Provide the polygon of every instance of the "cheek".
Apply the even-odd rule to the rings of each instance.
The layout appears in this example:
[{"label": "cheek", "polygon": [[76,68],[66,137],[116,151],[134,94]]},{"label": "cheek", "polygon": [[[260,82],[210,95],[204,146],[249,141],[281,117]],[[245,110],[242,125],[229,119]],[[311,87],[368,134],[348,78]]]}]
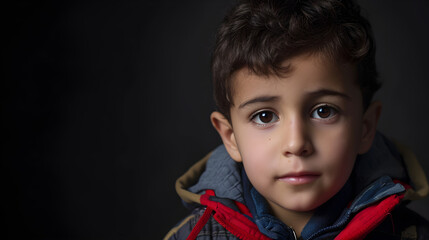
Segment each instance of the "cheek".
[{"label": "cheek", "polygon": [[266,161],[271,157],[270,155],[270,151],[266,148],[266,144],[257,141],[251,140],[249,142],[245,142],[239,147],[240,151],[246,171],[258,171],[258,168],[260,171],[264,171],[264,169],[268,168],[269,162],[270,161]]},{"label": "cheek", "polygon": [[319,149],[324,149],[320,151],[323,155],[322,159],[324,159],[323,167],[331,178],[331,181],[345,182],[351,174],[357,154],[358,138],[356,132],[352,132],[345,128],[341,128],[330,132],[331,134],[329,138],[324,137],[324,141],[320,141]]},{"label": "cheek", "polygon": [[251,179],[263,175],[268,174],[273,167],[274,163],[273,159],[275,159],[274,140],[271,135],[269,131],[264,132],[251,129],[245,129],[241,132],[239,132],[237,142],[238,147],[243,160],[243,164],[246,170],[246,172]]},{"label": "cheek", "polygon": [[249,128],[243,128],[238,130],[236,137],[238,147],[240,152],[243,159],[248,159],[253,161],[253,159],[263,159],[268,153],[272,152],[271,149],[272,142],[271,131],[262,131],[257,129]]}]

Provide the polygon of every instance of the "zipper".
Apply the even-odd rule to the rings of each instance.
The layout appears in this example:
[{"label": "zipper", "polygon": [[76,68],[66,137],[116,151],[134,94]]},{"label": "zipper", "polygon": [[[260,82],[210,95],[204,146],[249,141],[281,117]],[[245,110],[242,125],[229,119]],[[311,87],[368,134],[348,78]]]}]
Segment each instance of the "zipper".
[{"label": "zipper", "polygon": [[293,234],[294,240],[298,240],[295,230],[291,227],[289,227]]}]

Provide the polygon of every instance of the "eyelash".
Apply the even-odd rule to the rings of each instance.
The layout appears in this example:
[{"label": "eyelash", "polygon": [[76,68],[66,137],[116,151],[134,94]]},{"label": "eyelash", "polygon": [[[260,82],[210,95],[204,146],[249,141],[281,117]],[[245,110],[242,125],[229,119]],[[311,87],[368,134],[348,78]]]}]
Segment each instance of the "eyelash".
[{"label": "eyelash", "polygon": [[[310,118],[314,119],[318,121],[323,121],[328,122],[333,120],[337,115],[340,112],[338,108],[329,104],[323,103],[325,104],[320,104],[312,108],[310,112]],[[279,116],[273,111],[268,109],[263,109],[261,110],[256,112],[250,116],[250,121],[260,127],[266,127],[273,124],[279,120]],[[269,113],[274,115],[272,116],[274,120],[275,121],[271,120],[267,123],[260,123],[256,122],[258,117],[261,117],[262,112],[263,113]],[[328,108],[330,112],[328,116],[324,118],[319,116],[320,117],[314,117],[313,115],[318,113],[315,111],[322,108]],[[259,121],[261,122],[260,118]]]},{"label": "eyelash", "polygon": [[[257,125],[259,127],[266,127],[273,124],[279,120],[279,118],[277,114],[274,111],[266,109],[264,109],[257,112],[256,112],[250,116],[250,121]],[[261,117],[261,114],[265,113],[268,113],[274,115],[272,116],[274,120],[275,121],[270,120],[270,122],[266,123],[260,123],[256,122],[256,118]],[[260,122],[260,119],[259,120]]]},{"label": "eyelash", "polygon": [[[310,117],[319,121],[329,121],[335,118],[340,111],[339,110],[337,107],[324,103],[326,104],[320,104],[316,106],[312,109],[310,113]],[[322,116],[316,117],[313,116],[313,115],[318,113],[316,111],[320,109],[323,108],[328,108],[330,112],[328,117],[320,117]]]}]

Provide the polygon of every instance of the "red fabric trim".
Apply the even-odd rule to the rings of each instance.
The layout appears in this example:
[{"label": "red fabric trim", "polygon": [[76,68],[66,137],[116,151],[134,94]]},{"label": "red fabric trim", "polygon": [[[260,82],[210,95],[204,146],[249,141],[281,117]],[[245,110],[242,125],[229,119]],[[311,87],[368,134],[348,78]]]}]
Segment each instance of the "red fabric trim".
[{"label": "red fabric trim", "polygon": [[214,216],[215,219],[226,229],[234,235],[241,239],[246,240],[268,240],[271,239],[262,234],[254,223],[250,221],[244,222],[239,218],[243,217],[247,220],[249,220],[242,215],[236,215],[232,216],[228,214],[223,214],[222,211],[217,211]]},{"label": "red fabric trim", "polygon": [[239,202],[235,201],[236,204],[240,211],[244,214],[249,216],[253,218],[253,217],[249,209],[243,204]]},{"label": "red fabric trim", "polygon": [[202,217],[199,220],[192,230],[190,234],[187,238],[187,240],[192,240],[196,239],[197,236],[204,226],[208,221],[211,216],[213,209],[209,208],[207,208],[204,213]]},{"label": "red fabric trim", "polygon": [[269,240],[269,238],[261,233],[255,223],[254,223],[242,214],[244,213],[250,216],[250,210],[244,205],[238,202],[235,202],[238,207],[242,213],[236,211],[218,202],[210,200],[210,196],[215,196],[209,194],[212,192],[206,191],[206,194],[202,195],[200,199],[201,204],[207,206],[207,208],[213,209],[215,213],[214,212],[213,218],[226,229],[234,235],[241,239],[246,240]]},{"label": "red fabric trim", "polygon": [[[213,209],[207,207],[203,215],[198,221],[197,223],[192,230],[190,234],[187,238],[187,240],[192,240],[196,239],[196,238],[206,223],[207,223],[213,212]],[[206,196],[214,196],[214,191],[210,190],[207,190],[205,195],[202,196],[208,195]]]},{"label": "red fabric trim", "polygon": [[[362,239],[369,233],[379,225],[390,213],[397,204],[399,204],[400,200],[404,197],[404,193],[392,195],[366,208],[355,215],[345,228],[334,240],[343,240],[341,239],[349,240],[353,240]],[[407,189],[410,186],[403,186]]]},{"label": "red fabric trim", "polygon": [[[245,240],[269,240],[269,238],[261,233],[255,223],[249,220],[243,213],[249,216],[251,216],[249,209],[244,205],[238,202],[235,202],[241,212],[238,212],[218,202],[210,200],[210,196],[215,196],[214,190],[207,190],[205,194],[200,197],[201,204],[207,206],[207,208],[203,215],[197,223],[188,237],[188,239],[195,239],[198,234],[214,212],[213,217],[226,229],[239,238]],[[382,222],[390,213],[397,204],[401,201],[404,196],[404,193],[392,195],[368,207],[356,214],[348,224],[334,240],[353,240],[362,239]],[[407,189],[411,187],[406,184],[400,183]]]}]

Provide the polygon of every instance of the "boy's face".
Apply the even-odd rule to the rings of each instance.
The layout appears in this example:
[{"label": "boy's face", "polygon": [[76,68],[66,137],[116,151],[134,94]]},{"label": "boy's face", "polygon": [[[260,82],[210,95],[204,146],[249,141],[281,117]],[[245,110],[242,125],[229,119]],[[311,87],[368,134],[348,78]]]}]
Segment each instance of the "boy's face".
[{"label": "boy's face", "polygon": [[[251,183],[266,199],[277,216],[285,211],[311,211],[330,199],[342,188],[349,177],[353,168],[357,154],[367,151],[371,145],[366,138],[368,128],[363,111],[361,91],[356,83],[356,68],[350,65],[335,65],[316,56],[303,55],[284,62],[292,65],[292,70],[286,77],[270,76],[260,76],[253,74],[246,68],[237,71],[233,77],[233,105],[231,109],[231,129],[222,133],[213,119],[215,126],[221,134],[228,151],[234,160],[242,162]],[[222,125],[228,125],[226,120]]]}]

